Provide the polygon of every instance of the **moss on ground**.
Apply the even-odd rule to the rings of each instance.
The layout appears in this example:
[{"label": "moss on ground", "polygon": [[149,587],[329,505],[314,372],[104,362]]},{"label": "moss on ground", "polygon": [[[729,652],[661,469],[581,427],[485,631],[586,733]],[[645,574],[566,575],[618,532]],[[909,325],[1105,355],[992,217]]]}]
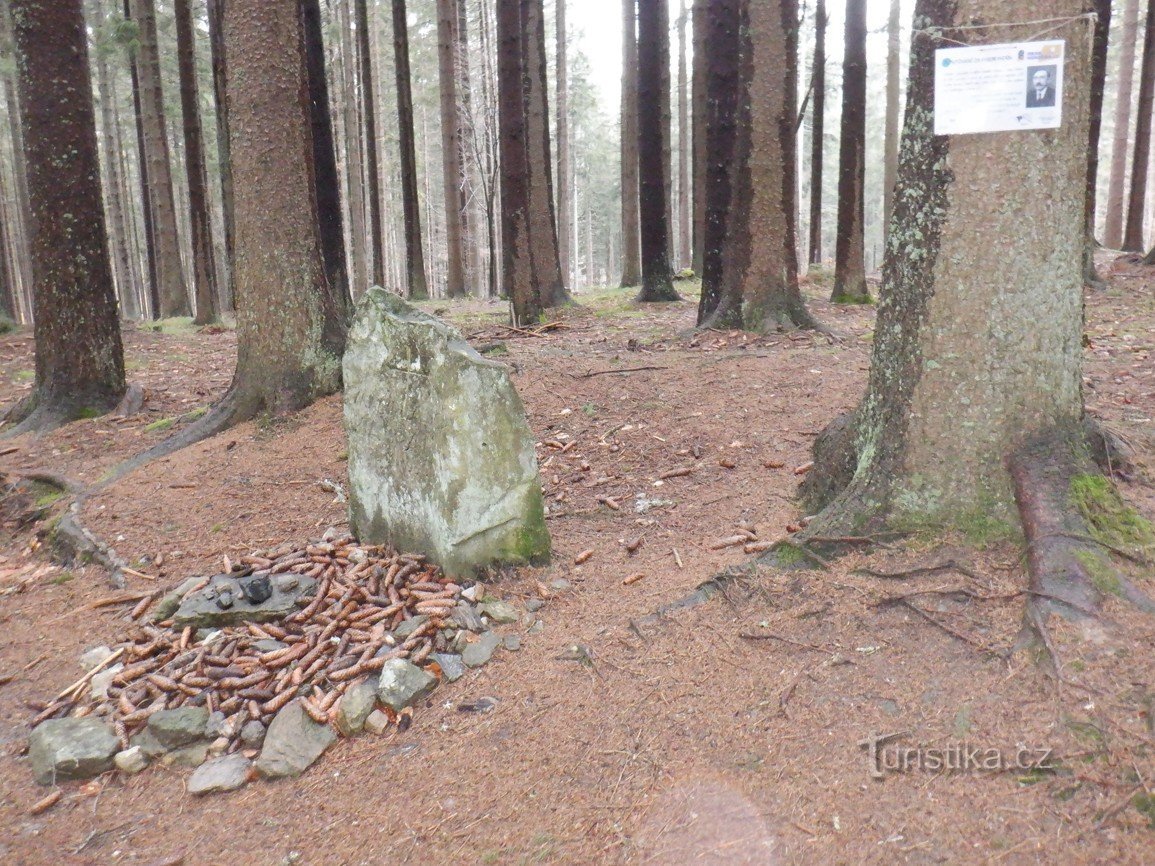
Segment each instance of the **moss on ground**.
[{"label": "moss on ground", "polygon": [[1086,522],[1093,537],[1104,544],[1116,547],[1147,547],[1155,544],[1155,531],[1150,522],[1124,503],[1111,481],[1106,477],[1095,474],[1082,474],[1073,478],[1070,485],[1070,498]]}]

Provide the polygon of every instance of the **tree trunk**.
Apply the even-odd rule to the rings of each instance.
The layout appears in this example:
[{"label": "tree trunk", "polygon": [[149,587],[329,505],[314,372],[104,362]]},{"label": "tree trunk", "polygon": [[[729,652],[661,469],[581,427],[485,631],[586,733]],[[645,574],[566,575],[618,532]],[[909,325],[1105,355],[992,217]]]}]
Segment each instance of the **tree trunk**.
[{"label": "tree trunk", "polygon": [[642,285],[636,300],[643,302],[671,301],[681,299],[673,286],[669,255],[668,195],[664,156],[670,133],[668,124],[669,84],[669,25],[667,0],[638,0],[638,114],[639,217],[641,221]]},{"label": "tree trunk", "polygon": [[190,311],[189,302],[180,254],[178,229],[165,116],[155,18],[154,0],[132,0],[133,17],[140,29],[136,62],[140,90],[141,112],[144,134],[155,242],[157,291],[160,304],[158,315],[163,318],[188,315]]},{"label": "tree trunk", "polygon": [[[364,152],[366,185],[364,193],[369,225],[369,242],[372,266],[372,284],[385,286],[383,236],[379,179],[378,143],[375,117],[376,103],[370,46],[370,35],[366,0],[354,0],[357,49],[361,90],[360,107],[364,125]],[[395,23],[400,14],[402,39],[407,40],[405,0],[393,0],[393,17]],[[407,46],[406,40],[406,83],[408,88]],[[422,271],[421,290],[424,298],[424,275]],[[412,134],[411,107],[408,133]],[[397,46],[396,33],[394,37],[395,51]]]},{"label": "tree trunk", "polygon": [[30,207],[35,353],[35,384],[33,392],[12,410],[5,420],[18,423],[13,432],[48,429],[92,412],[102,413],[116,406],[125,390],[124,362],[110,262],[107,247],[86,32],[81,0],[12,0],[13,28]]},{"label": "tree trunk", "polygon": [[715,0],[704,14],[703,62],[706,66],[705,97],[704,182],[705,216],[702,256],[702,285],[697,322],[701,326],[710,321],[721,327],[739,327],[741,323],[740,299],[730,294],[728,309],[717,310],[723,297],[724,275],[723,251],[727,234],[732,195],[731,170],[737,132],[740,79],[739,55],[742,0]]},{"label": "tree trunk", "polygon": [[894,187],[897,176],[898,148],[900,125],[900,84],[901,0],[891,0],[888,22],[888,36],[884,157],[884,239],[888,231],[893,210]]},{"label": "tree trunk", "polygon": [[462,180],[461,151],[459,140],[459,114],[457,88],[458,80],[456,51],[458,44],[458,15],[457,0],[437,0],[440,113],[445,218],[446,222],[446,297],[457,298],[466,297],[461,184]]},{"label": "tree trunk", "polygon": [[692,130],[693,240],[692,269],[700,279],[704,269],[704,250],[706,226],[707,173],[708,157],[706,144],[707,104],[707,79],[708,75],[706,41],[708,13],[708,0],[693,0],[692,9],[693,45],[693,63],[691,79]]},{"label": "tree trunk", "polygon": [[[392,0],[394,49],[400,145],[402,192],[404,215],[407,281],[409,297],[413,299],[424,299],[429,297],[422,244],[420,209],[417,180],[414,126],[409,59],[407,10],[405,0]],[[371,143],[369,157],[371,179],[370,194],[375,196],[377,166],[375,156],[375,145]],[[367,64],[368,46],[367,32],[362,41],[362,69],[365,80],[369,80]],[[367,127],[372,129],[371,110],[367,108]],[[360,10],[364,8],[364,0],[357,0]],[[378,237],[380,229],[375,229]]]},{"label": "tree trunk", "polygon": [[352,262],[352,297],[358,298],[369,286],[368,258],[366,246],[365,210],[361,137],[363,127],[359,105],[357,84],[358,70],[355,41],[353,36],[348,2],[339,2],[337,6],[337,17],[340,39],[346,158],[345,170],[350,220],[350,255]]},{"label": "tree trunk", "polygon": [[1144,248],[1143,228],[1147,177],[1151,145],[1152,114],[1155,109],[1155,2],[1149,2],[1148,6],[1136,120],[1136,125],[1126,226],[1122,249],[1131,252],[1142,252]]},{"label": "tree trunk", "polygon": [[734,319],[750,330],[764,332],[816,325],[807,311],[799,290],[796,251],[796,154],[797,30],[798,8],[796,0],[743,0],[740,33],[739,107],[732,173],[732,210],[727,219],[723,259],[723,298],[715,315],[724,320]]},{"label": "tree trunk", "polygon": [[525,35],[521,13],[521,0],[497,0],[498,89],[500,144],[501,206],[504,287],[511,301],[513,326],[520,327],[538,321],[545,308],[534,274],[530,217],[529,169],[527,147],[527,128],[524,95],[523,42]]},{"label": "tree trunk", "polygon": [[817,0],[815,13],[816,23],[813,69],[811,165],[809,205],[809,246],[808,263],[818,265],[822,263],[822,194],[824,150],[825,74],[825,37],[827,18],[824,0]]},{"label": "tree trunk", "polygon": [[[24,138],[20,122],[20,109],[18,105],[18,87],[15,68],[10,73],[6,73],[5,102],[13,154],[13,183],[15,196],[14,231],[16,237],[13,252],[17,258],[16,266],[20,273],[20,280],[26,291],[31,292],[33,281],[30,246],[31,227],[28,223],[30,208]],[[11,56],[14,51],[11,15],[11,0],[0,9],[0,38],[4,55]]]},{"label": "tree trunk", "polygon": [[483,295],[480,285],[482,270],[482,248],[480,231],[482,212],[478,205],[480,199],[477,161],[468,143],[468,134],[471,128],[473,112],[472,82],[469,31],[468,0],[456,0],[457,14],[456,43],[454,47],[455,67],[457,78],[457,120],[460,175],[459,182],[459,199],[462,216],[462,234],[465,259],[464,266],[467,289],[479,296]]},{"label": "tree trunk", "polygon": [[1112,0],[1094,0],[1096,15],[1094,27],[1091,77],[1089,139],[1087,153],[1088,168],[1087,172],[1084,209],[1086,225],[1084,251],[1084,281],[1086,285],[1106,288],[1096,272],[1094,256],[1097,245],[1095,236],[1097,185],[1099,162],[1099,145],[1107,66],[1109,32],[1112,10]]},{"label": "tree trunk", "polygon": [[679,138],[678,155],[679,177],[678,187],[677,222],[679,236],[677,266],[679,270],[692,267],[692,222],[690,202],[691,172],[691,127],[689,113],[689,88],[687,54],[688,48],[687,31],[689,15],[685,0],[680,0],[680,12],[678,21],[679,43],[678,72],[678,122]]},{"label": "tree trunk", "polygon": [[840,132],[839,196],[834,287],[831,300],[837,303],[870,303],[870,297],[865,278],[864,201],[866,118],[866,0],[848,0],[846,11],[842,116]]},{"label": "tree trunk", "polygon": [[215,262],[213,254],[212,234],[207,197],[207,176],[202,139],[192,15],[189,0],[174,0],[177,41],[186,171],[188,186],[192,249],[192,269],[194,278],[196,305],[194,324],[203,325],[218,321],[219,317]]},{"label": "tree trunk", "polygon": [[225,310],[235,311],[235,284],[233,270],[235,254],[234,203],[226,92],[227,71],[223,39],[223,5],[227,0],[207,0],[207,8],[216,122],[216,136],[221,189],[221,203],[225,256],[223,272],[224,281],[221,287],[221,305]]},{"label": "tree trunk", "polygon": [[1104,246],[1110,249],[1120,249],[1123,241],[1123,220],[1125,211],[1124,194],[1126,182],[1127,148],[1129,137],[1134,67],[1140,5],[1139,0],[1126,0],[1115,90],[1114,129],[1109,183],[1105,219]]},{"label": "tree trunk", "polygon": [[623,20],[623,59],[620,130],[622,233],[623,238],[621,287],[632,287],[641,284],[639,206],[638,143],[638,83],[637,0],[622,0]]},{"label": "tree trunk", "polygon": [[567,51],[566,0],[556,0],[556,50],[555,54],[557,103],[556,110],[557,166],[558,250],[563,288],[568,289],[573,285],[573,237],[574,233],[572,196],[573,188],[573,171],[570,153]]},{"label": "tree trunk", "polygon": [[[827,506],[806,531],[822,537],[925,526],[998,527],[1014,525],[1014,499],[1005,459],[1035,433],[1079,425],[1082,418],[1082,257],[1085,232],[1084,198],[1089,124],[1091,46],[1081,0],[1056,0],[1050,14],[1072,18],[1054,38],[1066,38],[1063,127],[1045,133],[943,136],[933,135],[934,50],[953,40],[999,43],[1011,38],[1005,30],[951,29],[976,20],[1014,20],[1033,11],[1023,0],[918,0],[908,91],[893,229],[887,248],[867,393],[848,425],[829,428],[803,490],[809,508]],[[990,195],[995,184],[1006,194]]]}]

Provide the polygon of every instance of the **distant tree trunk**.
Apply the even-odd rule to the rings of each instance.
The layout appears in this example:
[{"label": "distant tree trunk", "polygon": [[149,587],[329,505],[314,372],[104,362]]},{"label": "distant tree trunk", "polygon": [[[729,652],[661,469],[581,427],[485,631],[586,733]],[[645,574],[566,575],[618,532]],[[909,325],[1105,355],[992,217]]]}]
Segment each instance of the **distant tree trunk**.
[{"label": "distant tree trunk", "polygon": [[742,0],[714,0],[704,14],[703,62],[707,68],[705,84],[705,181],[704,185],[705,217],[701,272],[702,286],[697,321],[700,327],[710,320],[722,327],[741,326],[741,304],[719,312],[718,307],[723,295],[723,254],[732,200],[731,170],[737,132],[740,73],[739,59]]},{"label": "distant tree trunk", "polygon": [[866,0],[848,0],[846,9],[845,48],[843,67],[843,95],[840,148],[838,222],[835,277],[832,301],[839,303],[869,303],[870,297],[865,281],[864,212],[866,75]]},{"label": "distant tree trunk", "polygon": [[446,222],[446,295],[451,298],[466,297],[461,196],[462,168],[460,164],[459,119],[457,88],[458,78],[456,61],[458,18],[457,0],[437,0],[440,113],[445,218]]},{"label": "distant tree trunk", "polygon": [[180,88],[192,246],[192,264],[196,301],[196,314],[193,324],[204,325],[218,321],[219,317],[215,264],[207,192],[207,171],[205,163],[199,105],[199,94],[196,76],[196,59],[192,15],[189,0],[174,0],[180,81]]},{"label": "distant tree trunk", "polygon": [[900,123],[900,68],[901,0],[891,0],[888,22],[888,37],[884,158],[884,240],[889,229],[893,206],[894,187],[897,176],[898,150]]},{"label": "distant tree trunk", "polygon": [[233,188],[226,92],[227,70],[225,60],[223,37],[223,4],[227,0],[207,0],[207,8],[216,122],[216,135],[221,191],[221,204],[225,254],[222,272],[224,279],[221,288],[221,306],[226,310],[235,311],[235,290],[233,272],[235,243]]},{"label": "distant tree trunk", "polygon": [[[409,60],[407,11],[405,0],[392,0],[395,70],[399,124],[402,192],[406,243],[406,270],[409,298],[424,299],[429,297],[422,243],[420,209],[418,194],[414,129]],[[375,146],[371,144],[369,157],[372,195],[377,169],[375,155]],[[368,45],[366,32],[362,46],[362,69],[365,80],[369,80],[367,67]],[[367,126],[372,129],[371,114],[367,109]],[[357,0],[360,9],[364,8],[365,0]]]},{"label": "distant tree trunk", "polygon": [[731,176],[731,212],[727,219],[723,258],[723,296],[714,317],[760,332],[815,326],[800,295],[796,254],[796,187],[797,0],[742,0],[740,35],[740,84],[738,98],[737,132]]},{"label": "distant tree trunk", "polygon": [[675,246],[676,234],[674,221],[676,200],[673,167],[673,116],[670,65],[670,57],[669,9],[667,5],[665,12],[666,25],[667,29],[665,37],[667,59],[661,70],[662,76],[659,93],[662,127],[665,131],[662,153],[663,181],[666,199],[667,248],[667,258],[668,266],[672,271],[675,258]]},{"label": "distant tree trunk", "polygon": [[708,0],[693,0],[692,10],[693,46],[693,63],[691,79],[692,125],[692,147],[693,223],[693,250],[691,267],[697,277],[702,278],[706,223],[707,175],[708,154],[706,145],[707,91],[707,75],[706,38],[708,14]]},{"label": "distant tree trunk", "polygon": [[[152,186],[150,181],[143,112],[137,60],[134,53],[129,63],[137,146],[138,172],[141,189],[141,211],[146,263],[147,290],[145,296],[146,306],[153,320],[160,318],[161,310],[159,287],[155,210]],[[131,0],[124,0],[124,14],[126,20],[131,20],[130,7]]]},{"label": "distant tree trunk", "polygon": [[621,287],[633,287],[641,282],[639,207],[638,128],[638,63],[637,28],[637,0],[622,0],[623,22],[623,62],[621,98],[620,146],[621,150],[622,266]]},{"label": "distant tree trunk", "polygon": [[157,287],[160,303],[159,314],[161,318],[189,315],[190,309],[180,254],[178,226],[174,198],[168,139],[166,128],[154,5],[154,0],[132,0],[134,18],[140,31],[136,63],[140,86],[141,108],[148,165],[149,185],[153,210],[157,273]]},{"label": "distant tree trunk", "polygon": [[690,169],[691,153],[691,126],[689,112],[689,89],[687,55],[688,48],[687,31],[689,15],[685,0],[680,0],[678,24],[679,40],[678,75],[678,128],[679,132],[678,161],[679,170],[677,220],[679,236],[677,266],[679,270],[692,267],[693,256],[692,247],[692,222],[690,202],[691,173]]},{"label": "distant tree trunk", "polygon": [[641,302],[671,301],[681,299],[673,286],[669,255],[668,195],[664,158],[669,136],[669,29],[667,0],[638,0],[638,127],[639,215],[641,222],[642,268],[642,286],[637,298]]},{"label": "distant tree trunk", "polygon": [[13,0],[13,30],[30,202],[35,352],[35,384],[33,392],[10,411],[5,421],[18,423],[12,432],[49,429],[93,411],[104,412],[114,407],[125,392],[125,374],[115,295],[105,236],[105,226],[85,24],[81,0]]},{"label": "distant tree trunk", "polygon": [[1100,280],[1095,266],[1094,255],[1097,245],[1095,234],[1097,187],[1099,160],[1099,147],[1106,76],[1110,24],[1112,12],[1112,0],[1094,0],[1096,13],[1094,25],[1091,75],[1089,140],[1087,155],[1088,166],[1085,195],[1086,228],[1084,250],[1084,281],[1086,285],[1105,288],[1105,284]]},{"label": "distant tree trunk", "polygon": [[566,0],[556,0],[556,94],[557,179],[558,247],[563,289],[572,287],[573,263],[573,206],[572,202],[573,172],[570,151],[567,51]]},{"label": "distant tree trunk", "polygon": [[468,0],[456,0],[457,14],[456,43],[454,47],[455,67],[457,78],[457,110],[459,161],[461,172],[459,183],[459,198],[462,217],[462,234],[465,253],[466,286],[479,296],[483,294],[480,285],[482,270],[482,255],[481,232],[482,212],[479,206],[479,163],[467,142],[472,123],[473,107],[468,8]]},{"label": "distant tree trunk", "polygon": [[1120,249],[1123,241],[1123,220],[1125,211],[1124,194],[1126,182],[1127,150],[1129,138],[1134,66],[1140,4],[1138,0],[1126,0],[1120,49],[1118,74],[1116,79],[1113,144],[1105,219],[1104,244],[1109,249]]},{"label": "distant tree trunk", "polygon": [[[6,74],[5,103],[13,154],[13,181],[15,197],[15,206],[12,214],[15,239],[12,252],[16,258],[15,267],[19,271],[21,283],[30,294],[33,281],[30,248],[31,227],[28,223],[30,209],[24,139],[20,123],[20,110],[18,104],[16,73],[14,68]],[[4,55],[9,56],[14,51],[11,16],[11,2],[7,2],[0,9],[0,38]]]},{"label": "distant tree trunk", "polygon": [[545,307],[534,275],[530,215],[529,168],[527,150],[527,127],[524,97],[523,42],[525,35],[521,13],[521,0],[497,0],[498,86],[503,258],[503,285],[511,301],[513,325],[518,327],[538,321]]},{"label": "distant tree trunk", "polygon": [[1146,199],[1146,186],[1151,144],[1152,113],[1155,108],[1155,2],[1149,2],[1148,7],[1137,111],[1130,187],[1125,234],[1122,249],[1133,252],[1142,252],[1144,248],[1143,227]]},{"label": "distant tree trunk", "polygon": [[824,0],[817,0],[815,12],[816,27],[813,66],[811,166],[809,204],[809,248],[808,261],[812,264],[822,264],[822,194],[824,150],[825,74],[825,37],[827,18]]},{"label": "distant tree trunk", "polygon": [[[372,284],[385,286],[384,253],[379,175],[378,145],[375,109],[376,104],[370,47],[370,35],[366,0],[353,0],[354,4],[361,93],[360,107],[364,125],[364,150],[366,184],[365,193],[369,223],[369,245],[371,249]],[[401,36],[405,49],[406,88],[408,84],[407,18],[404,0],[393,0],[393,16],[395,29],[398,16],[402,22]],[[424,272],[422,268],[421,293],[417,297],[424,297]],[[410,103],[409,134],[412,138],[412,116]],[[394,33],[394,44],[397,49],[397,34]]]},{"label": "distant tree trunk", "polygon": [[337,24],[340,34],[341,63],[346,157],[345,166],[350,222],[349,228],[352,288],[351,295],[358,298],[369,286],[369,271],[366,241],[364,186],[362,179],[363,162],[361,144],[362,122],[357,90],[358,66],[356,45],[352,33],[349,2],[336,3]]}]

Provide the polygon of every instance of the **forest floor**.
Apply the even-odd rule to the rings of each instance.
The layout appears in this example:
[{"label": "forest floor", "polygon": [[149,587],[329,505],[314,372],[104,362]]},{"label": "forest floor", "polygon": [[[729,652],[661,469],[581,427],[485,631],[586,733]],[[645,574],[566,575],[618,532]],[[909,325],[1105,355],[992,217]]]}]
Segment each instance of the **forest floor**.
[{"label": "forest floor", "polygon": [[[1020,631],[1026,579],[1021,540],[1000,537],[997,524],[976,526],[971,537],[915,536],[884,550],[863,551],[814,570],[753,572],[707,604],[652,615],[724,570],[753,561],[739,546],[714,549],[711,543],[753,525],[759,539],[777,540],[803,517],[793,498],[814,437],[863,392],[874,310],[826,304],[824,286],[806,285],[813,309],[832,334],[695,333],[692,285],[685,301],[641,308],[618,289],[582,294],[555,329],[534,337],[507,330],[504,304],[429,302],[477,343],[502,341],[537,437],[554,547],[554,565],[505,575],[494,591],[519,603],[560,578],[572,588],[550,594],[538,634],[521,622],[522,647],[437,690],[409,730],[340,741],[298,781],[254,782],[234,793],[199,800],[184,793],[188,770],[159,770],[65,785],[61,803],[37,817],[27,810],[47,792],[33,783],[24,750],[33,701],[50,697],[79,676],[78,656],[93,645],[115,643],[125,627],[125,608],[84,609],[111,592],[105,571],[53,565],[33,543],[44,521],[21,525],[9,509],[0,555],[0,681],[0,774],[0,863],[104,864],[655,863],[1151,863],[1155,856],[1155,623],[1112,599],[1099,625],[1053,624],[1064,680],[1056,684],[1026,653],[1006,654]],[[153,582],[130,575],[129,588],[148,589],[219,570],[223,556],[316,537],[346,516],[322,480],[345,480],[341,400],[334,396],[291,418],[248,424],[138,470],[87,501],[82,520]],[[129,376],[148,391],[140,416],[79,421],[44,437],[0,441],[0,469],[9,477],[44,469],[90,485],[116,462],[160,440],[223,394],[232,372],[235,338],[180,328],[126,330]],[[1089,409],[1135,445],[1143,470],[1120,491],[1147,519],[1155,516],[1155,271],[1104,259],[1110,288],[1087,295],[1086,397]],[[955,746],[1000,751],[1006,765],[1050,755],[1047,769],[886,770],[877,779],[862,740],[890,733],[885,749],[922,747],[924,760]],[[0,338],[0,409],[31,387],[32,338],[23,332]],[[951,561],[967,567],[899,581],[869,576]],[[461,713],[458,706],[485,695],[497,700],[489,713]],[[693,474],[662,479],[662,473],[688,465]]]}]

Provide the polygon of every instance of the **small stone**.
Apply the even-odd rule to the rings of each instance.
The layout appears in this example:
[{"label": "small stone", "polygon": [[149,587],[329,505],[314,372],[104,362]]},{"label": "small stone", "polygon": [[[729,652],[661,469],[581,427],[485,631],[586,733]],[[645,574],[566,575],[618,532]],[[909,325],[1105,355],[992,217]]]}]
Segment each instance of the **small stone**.
[{"label": "small stone", "polygon": [[250,774],[251,762],[241,754],[235,754],[214,758],[206,762],[196,769],[188,779],[187,788],[190,794],[199,795],[236,790],[246,784]]},{"label": "small stone", "polygon": [[329,725],[317,724],[305,711],[298,700],[293,700],[277,713],[267,731],[262,750],[256,762],[256,770],[263,778],[276,778],[301,775],[335,740],[337,735]]},{"label": "small stone", "polygon": [[485,632],[488,627],[473,606],[464,602],[459,602],[450,615],[450,622],[462,629],[477,633]]},{"label": "small stone", "polygon": [[222,755],[227,751],[231,741],[228,737],[218,737],[209,744],[208,750],[208,754],[213,757]]},{"label": "small stone", "polygon": [[379,735],[387,729],[390,723],[389,718],[386,714],[379,710],[375,710],[365,719],[364,729],[375,735]]},{"label": "small stone", "polygon": [[407,620],[402,621],[393,632],[394,637],[399,641],[405,640],[418,628],[428,621],[429,616],[422,614]]},{"label": "small stone", "polygon": [[255,649],[262,653],[270,652],[285,648],[288,644],[272,639],[261,639],[253,643]]},{"label": "small stone", "polygon": [[526,601],[525,606],[526,610],[531,613],[536,613],[544,607],[545,601],[539,598],[531,598]]},{"label": "small stone", "polygon": [[507,651],[515,652],[521,650],[521,636],[514,634],[505,636],[503,643]]},{"label": "small stone", "polygon": [[43,785],[54,784],[59,781],[90,778],[111,768],[120,744],[106,723],[99,719],[87,717],[50,720],[44,722],[33,731],[29,740],[29,757],[36,782]]},{"label": "small stone", "polygon": [[210,743],[206,741],[201,741],[176,749],[165,754],[161,758],[162,765],[170,767],[172,766],[190,768],[196,768],[205,762],[209,755]]},{"label": "small stone", "polygon": [[92,700],[97,701],[102,701],[107,698],[108,690],[117,674],[125,668],[123,664],[117,663],[93,676],[90,682],[90,695]]},{"label": "small stone", "polygon": [[165,754],[169,750],[159,742],[153,734],[146,728],[141,731],[130,739],[130,746],[139,747],[150,760],[157,758]]},{"label": "small stone", "polygon": [[208,708],[200,707],[183,707],[172,710],[162,710],[151,715],[148,720],[147,727],[161,744],[170,749],[184,746],[204,737],[209,716]]},{"label": "small stone", "polygon": [[91,648],[81,655],[80,660],[80,666],[86,672],[91,670],[105,661],[108,657],[112,655],[112,650],[106,646],[102,645]]},{"label": "small stone", "polygon": [[393,659],[386,663],[381,672],[377,696],[383,704],[398,712],[422,699],[432,692],[437,684],[437,679],[422,669],[403,659]]},{"label": "small stone", "polygon": [[274,576],[273,581],[275,587],[283,592],[289,592],[299,587],[300,581],[297,576],[290,574],[280,574]]},{"label": "small stone", "polygon": [[223,737],[231,737],[234,729],[232,725],[224,713],[220,711],[214,711],[208,717],[205,728],[205,736],[210,738]]},{"label": "small stone", "polygon": [[244,745],[253,748],[260,748],[266,736],[266,730],[264,725],[259,721],[255,720],[251,720],[242,727],[241,734],[241,740]]},{"label": "small stone", "polygon": [[545,625],[543,620],[538,619],[529,626],[527,633],[529,635],[536,635],[542,633],[544,630]]},{"label": "small stone", "polygon": [[491,659],[493,654],[501,643],[501,637],[493,632],[484,633],[474,642],[467,645],[462,653],[462,660],[466,666],[473,668],[482,666]]},{"label": "small stone", "polygon": [[356,684],[347,690],[339,702],[336,722],[338,730],[345,736],[352,736],[362,730],[368,717],[375,709],[377,698],[378,682],[375,677]]},{"label": "small stone", "polygon": [[440,653],[435,653],[431,655],[431,659],[439,665],[443,676],[447,682],[454,682],[461,678],[466,672],[466,668],[459,654]]},{"label": "small stone", "polygon": [[461,596],[471,602],[476,602],[484,595],[484,586],[481,584],[474,584],[462,590]]},{"label": "small stone", "polygon": [[551,581],[550,588],[559,592],[563,592],[572,588],[571,582],[563,578],[559,578]]},{"label": "small stone", "polygon": [[117,769],[128,775],[134,775],[146,769],[149,764],[149,758],[141,747],[135,746],[119,752],[114,757],[114,763]]},{"label": "small stone", "polygon": [[519,614],[513,605],[501,600],[497,600],[484,603],[479,606],[479,610],[483,615],[488,616],[491,621],[498,624],[507,624],[516,622],[519,618]]},{"label": "small stone", "polygon": [[467,631],[463,630],[457,633],[449,644],[448,649],[454,653],[459,654],[463,652],[470,642],[471,633]]}]

